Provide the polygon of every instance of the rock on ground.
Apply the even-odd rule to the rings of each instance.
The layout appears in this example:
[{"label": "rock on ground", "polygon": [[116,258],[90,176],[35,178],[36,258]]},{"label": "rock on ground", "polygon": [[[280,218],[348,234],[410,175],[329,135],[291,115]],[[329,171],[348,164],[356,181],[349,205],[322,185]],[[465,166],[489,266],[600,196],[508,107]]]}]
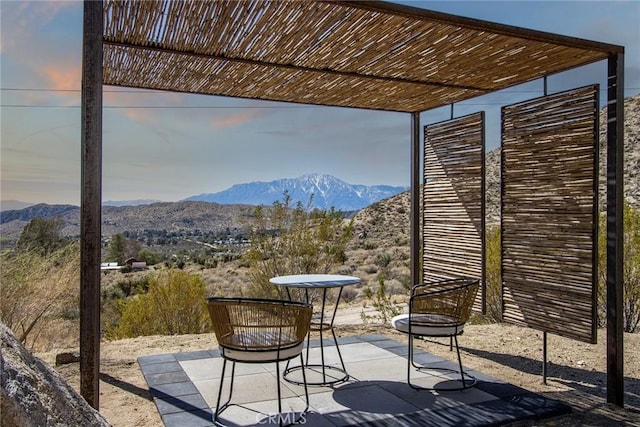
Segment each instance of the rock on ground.
[{"label": "rock on ground", "polygon": [[68,385],[64,378],[44,362],[30,354],[21,344],[5,324],[0,322],[1,351],[0,356],[0,424],[4,426],[28,427],[35,426],[110,426],[103,416],[96,411],[72,388]]}]

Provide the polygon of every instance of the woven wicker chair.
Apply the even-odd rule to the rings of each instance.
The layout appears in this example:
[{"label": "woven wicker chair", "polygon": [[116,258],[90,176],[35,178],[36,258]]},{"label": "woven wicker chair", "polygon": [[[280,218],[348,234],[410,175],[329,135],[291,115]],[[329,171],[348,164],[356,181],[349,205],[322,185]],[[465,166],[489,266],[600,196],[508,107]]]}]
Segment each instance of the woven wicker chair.
[{"label": "woven wicker chair", "polygon": [[[429,388],[416,385],[411,382],[411,365],[418,370],[442,371],[453,372],[460,375],[461,386],[453,388],[446,388],[446,390],[460,390],[473,386],[476,382],[475,378],[463,370],[457,336],[462,334],[464,326],[470,317],[472,308],[479,286],[479,280],[471,278],[456,278],[415,285],[411,291],[409,306],[409,313],[396,316],[390,321],[397,330],[408,334],[408,363],[407,382],[414,389],[421,389],[434,390],[434,388]],[[414,346],[413,341],[415,336],[422,337],[449,337],[454,340],[458,359],[459,370],[455,370],[422,366],[415,363],[414,358]]]},{"label": "woven wicker chair", "polygon": [[[282,413],[280,374],[279,362],[289,360],[299,356],[302,363],[302,352],[305,339],[309,330],[312,313],[312,305],[304,303],[275,300],[240,298],[208,298],[208,309],[223,360],[223,364],[214,421],[218,425],[222,425],[219,419],[220,414],[233,404],[231,402],[236,362],[247,363],[264,363],[275,362],[276,368],[278,403],[278,418],[281,427],[285,418]],[[221,405],[221,399],[227,362],[232,361],[231,379],[227,401]],[[287,424],[293,424],[299,421],[309,408],[309,398],[306,380],[303,371],[303,379],[306,401],[306,407],[295,420]]]}]

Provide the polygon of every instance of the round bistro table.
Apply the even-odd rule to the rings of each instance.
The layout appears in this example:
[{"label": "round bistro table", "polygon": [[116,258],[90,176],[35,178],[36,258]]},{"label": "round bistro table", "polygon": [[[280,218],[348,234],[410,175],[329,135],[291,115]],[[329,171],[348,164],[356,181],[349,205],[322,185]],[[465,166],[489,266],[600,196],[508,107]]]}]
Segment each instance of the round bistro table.
[{"label": "round bistro table", "polygon": [[[309,303],[309,291],[319,290],[322,294],[321,307],[318,314],[314,316],[317,320],[319,314],[319,321],[312,321],[310,331],[319,331],[320,337],[320,363],[309,363],[309,350],[310,332],[307,339],[307,355],[304,366],[287,367],[283,373],[283,378],[292,383],[302,385],[302,381],[294,380],[290,374],[303,369],[321,373],[321,381],[307,381],[307,385],[327,386],[348,380],[349,376],[346,370],[339,347],[334,328],[334,322],[339,302],[344,286],[357,284],[361,281],[358,277],[342,275],[324,274],[304,274],[302,275],[289,275],[273,277],[269,280],[272,284],[286,288],[288,299],[292,299],[291,292],[292,288],[304,290],[305,302]],[[327,330],[331,332],[340,363],[340,367],[325,364],[325,350],[323,332]],[[339,290],[332,313],[329,319],[325,319],[325,310],[327,306],[327,291],[332,288],[338,288]]]}]

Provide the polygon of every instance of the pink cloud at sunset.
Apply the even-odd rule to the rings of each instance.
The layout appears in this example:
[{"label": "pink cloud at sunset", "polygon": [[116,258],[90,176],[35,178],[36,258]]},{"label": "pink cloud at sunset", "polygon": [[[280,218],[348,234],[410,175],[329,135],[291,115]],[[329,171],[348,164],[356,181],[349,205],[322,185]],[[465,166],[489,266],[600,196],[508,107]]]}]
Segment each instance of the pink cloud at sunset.
[{"label": "pink cloud at sunset", "polygon": [[133,121],[138,123],[147,125],[156,123],[157,121],[156,115],[152,114],[149,110],[132,108],[127,108],[122,110],[123,114],[128,118]]},{"label": "pink cloud at sunset", "polygon": [[80,99],[78,90],[81,88],[81,68],[79,64],[64,64],[60,62],[48,63],[40,68],[36,67],[35,72],[42,77],[44,87],[58,91],[57,96],[60,104],[69,106],[78,105]]},{"label": "pink cloud at sunset", "polygon": [[248,122],[263,115],[263,112],[259,109],[249,109],[249,110],[225,116],[219,117],[214,117],[211,121],[211,126],[215,129],[220,129],[240,125]]}]

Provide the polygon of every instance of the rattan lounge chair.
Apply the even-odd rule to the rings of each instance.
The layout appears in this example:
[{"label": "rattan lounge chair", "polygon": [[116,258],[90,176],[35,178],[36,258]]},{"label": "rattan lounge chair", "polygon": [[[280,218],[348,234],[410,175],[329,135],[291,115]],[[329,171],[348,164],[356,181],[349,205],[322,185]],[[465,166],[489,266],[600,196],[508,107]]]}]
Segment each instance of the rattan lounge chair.
[{"label": "rattan lounge chair", "polygon": [[[408,345],[407,382],[414,389],[434,390],[434,388],[424,387],[412,383],[411,378],[412,366],[418,370],[431,371],[442,371],[459,374],[460,378],[460,387],[438,388],[438,391],[451,390],[460,390],[473,386],[476,382],[475,377],[463,371],[457,336],[462,334],[464,326],[470,317],[472,308],[479,286],[479,280],[471,278],[458,278],[437,281],[415,285],[411,291],[409,306],[409,313],[396,316],[390,321],[397,330],[408,334]],[[459,370],[423,366],[415,363],[414,356],[414,345],[413,341],[415,337],[449,337],[454,340],[458,359]]]},{"label": "rattan lounge chair", "polygon": [[[302,351],[305,339],[309,330],[312,313],[312,306],[306,303],[275,300],[240,298],[208,298],[208,309],[223,360],[223,364],[214,420],[217,425],[223,425],[220,420],[220,414],[233,404],[231,402],[236,362],[247,363],[263,363],[274,362],[276,366],[278,405],[278,422],[281,427],[286,419],[286,425],[293,424],[302,420],[309,407],[309,395],[303,369],[303,382],[306,400],[306,408],[299,414],[282,414],[280,366],[278,362],[287,361],[299,356],[303,365]],[[227,360],[232,363],[230,386],[226,402],[221,404]],[[273,421],[273,414],[262,414],[267,416]]]}]

